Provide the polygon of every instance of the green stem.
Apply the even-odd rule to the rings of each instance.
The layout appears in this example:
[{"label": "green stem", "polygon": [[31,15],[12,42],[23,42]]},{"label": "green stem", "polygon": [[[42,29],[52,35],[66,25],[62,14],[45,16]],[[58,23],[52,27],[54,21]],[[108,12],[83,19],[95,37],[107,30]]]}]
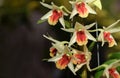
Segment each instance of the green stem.
[{"label": "green stem", "polygon": [[101,65],[97,67],[90,70],[90,71],[94,71],[98,69],[104,67],[105,68],[109,65],[104,64],[102,65]]}]

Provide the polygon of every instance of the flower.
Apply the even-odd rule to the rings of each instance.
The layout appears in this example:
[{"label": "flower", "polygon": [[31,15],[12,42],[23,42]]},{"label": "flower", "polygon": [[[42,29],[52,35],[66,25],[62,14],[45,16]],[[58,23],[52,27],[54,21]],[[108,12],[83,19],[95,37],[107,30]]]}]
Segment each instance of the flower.
[{"label": "flower", "polygon": [[111,65],[106,66],[105,71],[104,69],[103,75],[104,75],[108,78],[109,78],[110,75],[112,78],[120,78],[120,75],[116,69],[116,67],[120,66],[120,60],[113,60],[115,61],[110,64]]},{"label": "flower", "polygon": [[50,56],[53,57],[57,54],[57,49],[55,47],[51,47],[50,50]]},{"label": "flower", "polygon": [[50,11],[43,16],[42,15],[41,20],[47,20],[48,18],[48,22],[50,25],[54,25],[53,26],[57,24],[58,21],[61,23],[64,28],[65,28],[64,17],[63,19],[64,15],[67,16],[68,14],[63,11],[62,8],[57,6],[53,3],[50,3],[53,5],[49,5],[45,3],[41,2],[40,2],[42,5],[52,10],[50,10]]},{"label": "flower", "polygon": [[[85,55],[82,51],[82,53],[74,53],[73,56],[73,60],[72,60],[74,64],[78,65],[77,64],[85,63],[86,61]],[[79,51],[78,50],[78,52],[79,52]]]},{"label": "flower", "polygon": [[86,45],[88,43],[88,39],[95,41],[97,40],[89,33],[87,29],[90,29],[93,25],[94,27],[95,23],[91,23],[93,24],[83,26],[83,25],[77,22],[76,23],[74,28],[66,29],[61,29],[68,32],[73,32],[73,35],[70,40],[69,45],[70,46],[76,42],[77,42],[78,45],[83,46],[81,45]]},{"label": "flower", "polygon": [[66,68],[69,63],[71,58],[69,57],[71,56],[67,56],[65,53],[57,62],[56,60],[56,66],[58,69],[62,69],[61,70]]},{"label": "flower", "polygon": [[106,28],[104,26],[103,29],[99,29],[100,33],[98,37],[98,41],[102,41],[102,47],[106,41],[107,43],[108,41],[109,47],[114,47],[112,46],[117,45],[116,41],[115,40],[111,34],[112,33],[119,32],[120,31],[120,27],[115,27],[116,25],[116,23],[117,25],[120,20],[117,21]]},{"label": "flower", "polygon": [[71,14],[70,19],[73,18],[76,14],[80,14],[78,15],[82,18],[85,18],[90,14],[88,13],[95,14],[97,13],[88,5],[94,4],[92,5],[95,5],[99,8],[101,9],[102,8],[100,0],[77,0],[75,1],[70,1],[71,5],[72,3],[73,9],[73,10]]},{"label": "flower", "polygon": [[73,57],[75,57],[71,59],[75,59],[73,61],[76,66],[75,68],[75,72],[76,72],[80,69],[81,69],[82,66],[86,65],[89,71],[90,70],[91,70],[89,65],[91,58],[91,52],[89,52],[87,46],[83,46],[84,49],[83,52],[79,51],[75,49],[73,49],[73,54],[74,52]]},{"label": "flower", "polygon": [[111,77],[116,78],[120,78],[120,74],[117,72],[116,68],[111,68],[108,70]]}]

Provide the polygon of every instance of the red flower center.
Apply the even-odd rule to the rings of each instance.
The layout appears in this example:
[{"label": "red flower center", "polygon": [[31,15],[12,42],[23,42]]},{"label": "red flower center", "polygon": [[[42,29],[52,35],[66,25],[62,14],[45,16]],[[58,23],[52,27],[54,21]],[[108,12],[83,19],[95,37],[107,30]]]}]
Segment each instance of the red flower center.
[{"label": "red flower center", "polygon": [[71,58],[65,54],[64,54],[61,59],[56,62],[56,67],[60,69],[65,69],[68,64],[69,63]]},{"label": "red flower center", "polygon": [[50,50],[50,56],[52,57],[56,55],[57,51],[57,49],[53,47],[51,47]]},{"label": "red flower center", "polygon": [[112,42],[113,41],[113,37],[112,39],[111,36],[110,32],[104,32],[104,39],[108,41],[108,42]]},{"label": "red flower center", "polygon": [[87,38],[84,31],[82,30],[83,31],[79,31],[76,33],[77,37],[76,39],[77,39],[78,46],[79,45],[86,45],[87,43]]},{"label": "red flower center", "polygon": [[62,16],[62,12],[58,10],[53,10],[51,17],[50,17],[52,21],[56,21]]},{"label": "red flower center", "polygon": [[112,68],[108,70],[110,75],[114,78],[120,78],[120,76],[118,72],[117,72],[115,68]]},{"label": "red flower center", "polygon": [[86,7],[84,2],[80,3],[78,3],[76,4],[76,8],[78,12],[81,17],[87,17],[88,13],[88,11]]},{"label": "red flower center", "polygon": [[77,62],[78,64],[86,62],[85,54],[75,54],[75,58],[77,58]]}]

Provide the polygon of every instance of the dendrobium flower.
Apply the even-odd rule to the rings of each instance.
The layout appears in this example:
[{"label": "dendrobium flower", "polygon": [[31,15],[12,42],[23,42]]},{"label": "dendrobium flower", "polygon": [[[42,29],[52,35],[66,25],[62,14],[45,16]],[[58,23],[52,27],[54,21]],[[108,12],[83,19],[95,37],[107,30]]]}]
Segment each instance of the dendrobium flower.
[{"label": "dendrobium flower", "polygon": [[49,5],[45,3],[41,2],[40,2],[42,5],[52,10],[49,11],[49,12],[42,17],[41,16],[41,20],[47,20],[48,18],[48,22],[50,25],[54,25],[53,26],[57,24],[58,21],[61,23],[64,28],[65,28],[64,18],[64,14],[65,16],[69,15],[63,11],[62,8],[63,7],[59,7],[57,6],[53,3],[50,3],[53,5]]},{"label": "dendrobium flower", "polygon": [[69,45],[70,46],[76,42],[77,42],[78,45],[83,46],[81,45],[86,45],[88,43],[88,39],[95,41],[97,40],[88,32],[88,28],[89,30],[93,25],[94,27],[95,23],[91,23],[93,24],[83,26],[83,25],[77,22],[76,23],[74,28],[66,29],[62,29],[65,31],[69,32],[73,32],[73,35],[70,40]]},{"label": "dendrobium flower", "polygon": [[73,18],[76,14],[80,14],[78,15],[82,18],[85,18],[90,14],[88,13],[95,14],[97,13],[88,5],[90,4],[91,6],[91,4],[95,5],[99,8],[102,9],[101,3],[100,0],[78,0],[74,1],[70,1],[71,5],[72,3],[73,9],[73,10],[71,14],[70,19]]},{"label": "dendrobium flower", "polygon": [[81,69],[82,66],[86,65],[89,71],[90,70],[91,70],[89,65],[91,58],[91,52],[89,52],[87,47],[85,45],[84,48],[83,52],[79,51],[75,49],[73,49],[73,54],[74,52],[73,56],[72,60],[73,58],[73,63],[76,65],[75,70],[76,73],[79,69]]},{"label": "dendrobium flower", "polygon": [[115,60],[115,61],[106,67],[103,73],[103,75],[107,77],[108,78],[112,77],[113,78],[120,78],[120,75],[116,69],[119,65],[120,67],[120,60]]},{"label": "dendrobium flower", "polygon": [[53,57],[57,54],[57,49],[53,47],[51,47],[50,50],[50,56]]},{"label": "dendrobium flower", "polygon": [[120,31],[120,27],[115,27],[116,25],[116,23],[117,25],[120,20],[117,21],[106,28],[104,26],[103,29],[100,29],[100,33],[98,37],[98,41],[102,41],[102,47],[106,41],[107,43],[108,41],[109,47],[113,47],[114,45],[118,45],[117,44],[112,35],[110,34],[117,32],[119,32]]},{"label": "dendrobium flower", "polygon": [[[81,64],[86,62],[85,53],[83,52],[81,53],[74,53],[73,56],[73,60],[72,58],[73,63],[77,65],[77,64]],[[78,50],[78,52],[79,52],[79,51]]]},{"label": "dendrobium flower", "polygon": [[117,72],[116,68],[111,68],[108,70],[111,77],[114,78],[120,78],[120,74]]},{"label": "dendrobium flower", "polygon": [[71,57],[66,55],[65,53],[57,62],[56,60],[56,66],[57,68],[63,70],[61,69],[65,69],[68,65],[70,61]]}]

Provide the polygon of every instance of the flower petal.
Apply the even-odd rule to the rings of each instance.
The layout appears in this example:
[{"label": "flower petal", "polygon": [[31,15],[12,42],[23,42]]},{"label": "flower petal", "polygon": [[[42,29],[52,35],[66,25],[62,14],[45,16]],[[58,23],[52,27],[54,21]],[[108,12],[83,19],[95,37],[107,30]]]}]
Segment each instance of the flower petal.
[{"label": "flower petal", "polygon": [[68,29],[62,28],[61,29],[67,32],[74,32],[75,30],[76,29],[70,28]]},{"label": "flower petal", "polygon": [[95,0],[95,2],[93,4],[99,8],[101,11],[102,7],[101,2],[100,0]]},{"label": "flower petal", "polygon": [[87,29],[89,29],[95,25],[97,23],[91,23],[93,24],[85,25],[86,30]]},{"label": "flower petal", "polygon": [[93,14],[97,14],[96,13],[90,6],[86,4],[87,5],[85,5],[89,13]]},{"label": "flower petal", "polygon": [[54,39],[51,37],[49,37],[45,35],[42,36],[45,37],[47,39],[56,43],[59,43],[59,41]]},{"label": "flower petal", "polygon": [[63,58],[61,58],[57,61],[56,62],[56,66],[57,68],[63,70],[61,69],[65,69],[68,65],[70,61],[71,58],[65,54],[61,57]]},{"label": "flower petal", "polygon": [[105,42],[104,39],[103,31],[101,31],[98,37],[98,41],[102,41],[102,46],[103,46]]},{"label": "flower petal", "polygon": [[58,21],[63,15],[62,11],[60,10],[55,9],[52,11],[52,15],[48,18],[48,23],[51,25],[56,25]]},{"label": "flower petal", "polygon": [[76,73],[79,69],[83,68],[81,67],[87,63],[81,63],[83,64],[79,64],[75,67],[75,71]]},{"label": "flower petal", "polygon": [[50,11],[43,16],[42,15],[41,20],[44,20],[49,18],[52,14],[52,10]]},{"label": "flower petal", "polygon": [[52,6],[42,2],[40,2],[41,4],[42,5],[47,8],[52,9],[53,7]]},{"label": "flower petal", "polygon": [[80,17],[85,18],[88,16],[89,12],[86,6],[86,3],[84,2],[80,2],[79,4],[79,2],[75,4],[77,6],[75,6],[78,13]]},{"label": "flower petal", "polygon": [[70,62],[68,65],[68,67],[72,72],[75,76],[76,75],[73,64]]},{"label": "flower petal", "polygon": [[96,0],[84,0],[84,2],[89,3],[91,3]]},{"label": "flower petal", "polygon": [[109,31],[113,29],[114,27],[115,29],[115,27],[120,21],[120,20],[118,20],[112,24],[106,28],[105,27],[105,31]]},{"label": "flower petal", "polygon": [[59,60],[63,55],[64,54],[59,54],[61,55],[58,55],[52,58],[48,59],[48,62],[55,62]]},{"label": "flower petal", "polygon": [[109,44],[109,47],[111,47],[115,45],[117,45],[117,44],[114,39],[110,32],[103,31],[105,32],[103,32],[104,38]]},{"label": "flower petal", "polygon": [[69,45],[70,46],[76,42],[76,32],[74,32],[73,35],[70,40]]},{"label": "flower petal", "polygon": [[72,18],[78,13],[75,7],[74,7],[72,12],[70,16],[70,20]]},{"label": "flower petal", "polygon": [[49,51],[51,52],[49,53],[51,57],[54,57],[57,53],[57,49],[53,47],[50,47]]},{"label": "flower petal", "polygon": [[108,29],[107,31],[111,33],[120,32],[120,27],[115,27],[117,28]]},{"label": "flower petal", "polygon": [[78,45],[83,46],[81,45],[86,45],[88,43],[88,39],[84,30],[80,30],[82,31],[77,31],[76,36],[77,36],[76,41]]},{"label": "flower petal", "polygon": [[85,31],[87,38],[93,41],[97,41],[96,40],[88,31]]},{"label": "flower petal", "polygon": [[74,26],[75,30],[77,30],[84,29],[85,27],[81,24],[77,22],[75,24],[75,28]]},{"label": "flower petal", "polygon": [[111,68],[108,70],[110,75],[112,76],[110,77],[116,78],[120,78],[120,76],[116,69],[117,68]]},{"label": "flower petal", "polygon": [[60,18],[59,17],[59,21],[62,25],[64,29],[65,28],[65,24],[63,16]]}]

